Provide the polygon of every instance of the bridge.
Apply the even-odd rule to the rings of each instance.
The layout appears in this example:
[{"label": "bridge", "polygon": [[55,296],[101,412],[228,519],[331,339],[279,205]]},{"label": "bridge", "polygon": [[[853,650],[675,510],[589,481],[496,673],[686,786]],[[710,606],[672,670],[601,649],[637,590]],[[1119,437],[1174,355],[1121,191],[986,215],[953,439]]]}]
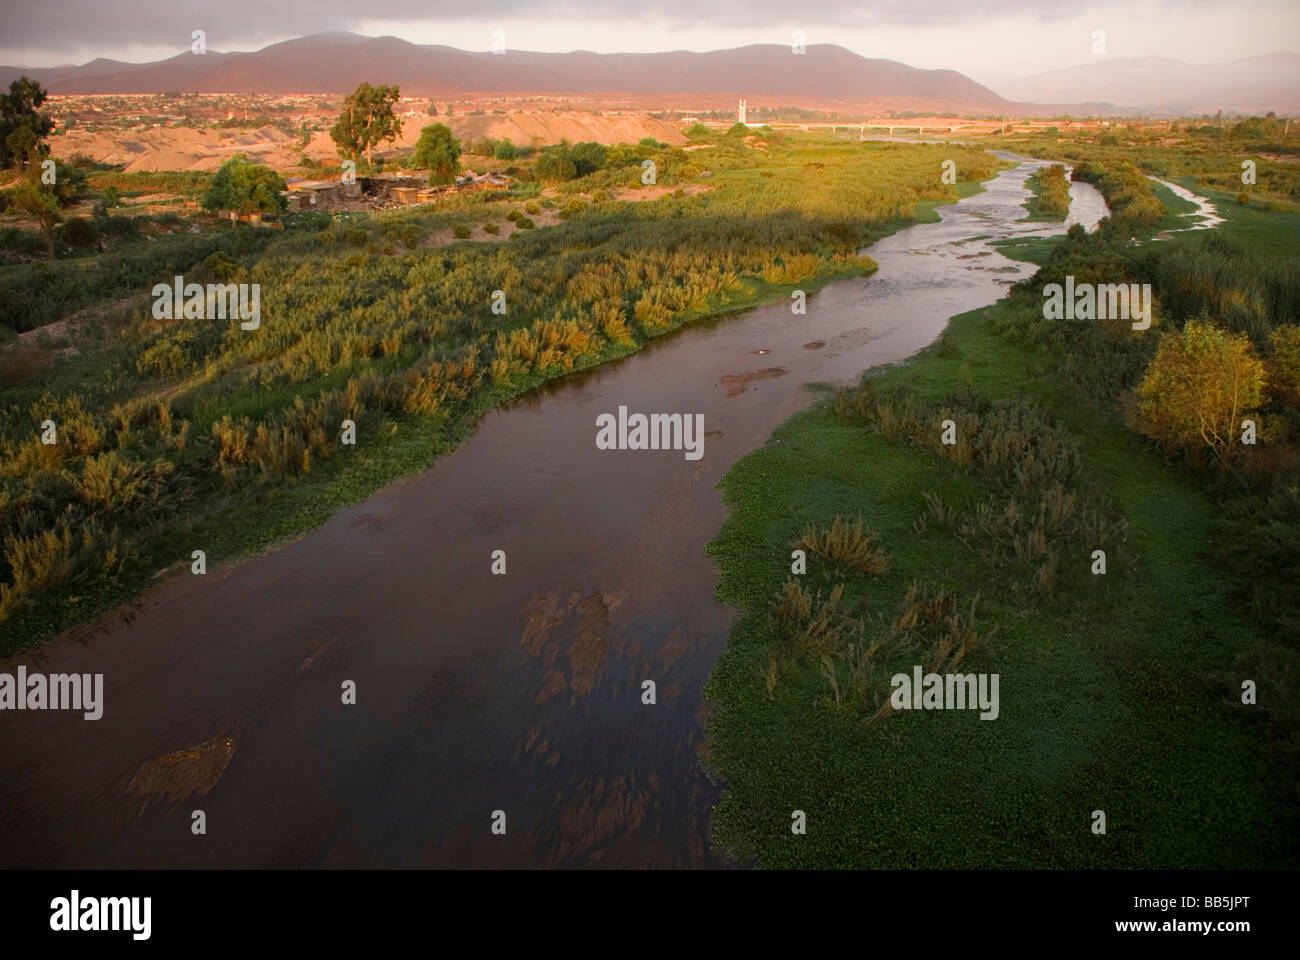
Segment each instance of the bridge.
[{"label": "bridge", "polygon": [[866,121],[838,122],[771,123],[772,128],[797,128],[804,131],[811,129],[828,129],[833,133],[837,132],[841,127],[847,130],[857,129],[861,138],[865,138],[868,130],[887,130],[891,140],[895,130],[916,130],[919,136],[923,136],[927,128],[933,131],[950,133],[976,126],[997,128],[1001,124],[980,124],[970,121],[948,121],[937,119],[921,122],[909,122],[904,120],[889,118],[891,119],[870,119]]},{"label": "bridge", "polygon": [[[1001,121],[934,117],[912,118],[875,118],[866,120],[824,121],[772,121],[765,124],[747,120],[747,112],[743,108],[738,112],[741,122],[751,127],[768,126],[775,130],[827,130],[834,134],[840,130],[857,131],[860,139],[867,139],[868,131],[885,130],[891,140],[895,131],[916,131],[918,137],[923,137],[927,129],[936,133],[953,133],[964,130],[974,133],[986,133],[994,131],[1007,131],[1020,122],[1008,118]],[[720,120],[701,121],[706,126],[726,129],[735,121]]]}]

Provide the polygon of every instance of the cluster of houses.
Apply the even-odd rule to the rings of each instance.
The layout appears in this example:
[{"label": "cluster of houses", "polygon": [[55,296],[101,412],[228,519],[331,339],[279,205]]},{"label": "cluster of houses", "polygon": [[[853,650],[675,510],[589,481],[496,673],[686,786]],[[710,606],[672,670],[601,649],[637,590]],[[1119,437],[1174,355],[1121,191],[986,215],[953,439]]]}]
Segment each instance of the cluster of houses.
[{"label": "cluster of houses", "polygon": [[508,189],[509,179],[506,175],[493,172],[480,174],[466,170],[458,176],[453,185],[430,186],[425,178],[398,173],[356,177],[354,181],[330,180],[310,180],[288,177],[288,210],[382,209],[437,202],[439,198],[467,190]]}]

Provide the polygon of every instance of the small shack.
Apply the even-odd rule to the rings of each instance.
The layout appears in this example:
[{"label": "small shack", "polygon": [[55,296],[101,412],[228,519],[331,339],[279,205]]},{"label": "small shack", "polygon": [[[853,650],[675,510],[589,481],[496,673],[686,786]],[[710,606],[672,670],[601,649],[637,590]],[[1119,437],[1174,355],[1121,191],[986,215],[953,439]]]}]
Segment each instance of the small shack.
[{"label": "small shack", "polygon": [[304,180],[290,185],[289,201],[291,209],[314,209],[338,202],[345,197],[344,187],[349,186],[337,181],[308,181]]}]

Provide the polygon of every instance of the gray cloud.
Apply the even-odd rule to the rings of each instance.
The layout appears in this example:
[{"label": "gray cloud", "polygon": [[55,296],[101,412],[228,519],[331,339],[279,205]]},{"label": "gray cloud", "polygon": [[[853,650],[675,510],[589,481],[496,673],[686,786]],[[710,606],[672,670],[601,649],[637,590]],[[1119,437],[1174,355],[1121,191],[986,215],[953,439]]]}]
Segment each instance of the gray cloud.
[{"label": "gray cloud", "polygon": [[[958,23],[1005,15],[1050,22],[1082,14],[1099,5],[1097,0],[1034,0],[1031,10],[1024,0],[876,0],[866,3],[831,0],[653,0],[639,4],[621,0],[498,0],[488,9],[459,0],[233,0],[167,0],[152,3],[94,0],[5,0],[3,45],[11,49],[72,50],[89,47],[112,49],[130,44],[175,45],[178,53],[189,47],[191,30],[204,29],[210,50],[246,47],[286,37],[332,30],[353,30],[362,21],[390,21],[397,35],[403,22],[478,19],[488,22],[525,19],[632,20],[697,24],[712,27],[760,27],[791,22],[855,28]],[[1204,7],[1212,0],[1164,0],[1166,7]]]}]

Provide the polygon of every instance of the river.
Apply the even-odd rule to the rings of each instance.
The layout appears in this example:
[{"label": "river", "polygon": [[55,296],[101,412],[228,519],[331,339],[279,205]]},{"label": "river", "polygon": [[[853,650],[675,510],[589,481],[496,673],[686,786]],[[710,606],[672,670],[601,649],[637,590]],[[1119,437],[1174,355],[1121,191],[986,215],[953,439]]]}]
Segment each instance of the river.
[{"label": "river", "polygon": [[[0,865],[527,865],[724,866],[708,844],[709,814],[720,788],[706,777],[696,755],[708,713],[700,691],[724,643],[731,611],[714,600],[716,573],[702,550],[725,518],[717,483],[735,459],[763,444],[774,427],[807,401],[804,382],[848,380],[870,366],[902,360],[935,339],[951,315],[992,303],[1034,268],[1005,259],[985,240],[1059,233],[1064,224],[1020,223],[1029,161],[990,180],[986,191],[939,210],[942,222],[912,226],[869,247],[878,273],[834,283],[809,298],[804,317],[784,302],[680,330],[622,361],[562,379],[484,418],[470,441],[424,473],[389,487],[285,548],[230,568],[172,578],[125,615],[114,615],[0,669],[104,674],[104,718],[91,722],[72,712],[7,712],[0,720]],[[214,787],[202,799],[146,805],[128,794],[128,783],[144,762],[220,736],[232,738],[234,751]],[[595,448],[596,417],[624,406],[631,412],[704,414],[704,457],[688,461],[681,451],[609,451]],[[1107,211],[1094,187],[1075,183],[1071,219],[1092,228]],[[206,813],[206,835],[190,833],[194,808]],[[491,573],[491,554],[506,551],[506,575]],[[644,680],[657,685],[657,704],[641,703]],[[356,705],[340,702],[345,680],[356,683]],[[505,835],[490,831],[495,810],[505,813]]]}]

